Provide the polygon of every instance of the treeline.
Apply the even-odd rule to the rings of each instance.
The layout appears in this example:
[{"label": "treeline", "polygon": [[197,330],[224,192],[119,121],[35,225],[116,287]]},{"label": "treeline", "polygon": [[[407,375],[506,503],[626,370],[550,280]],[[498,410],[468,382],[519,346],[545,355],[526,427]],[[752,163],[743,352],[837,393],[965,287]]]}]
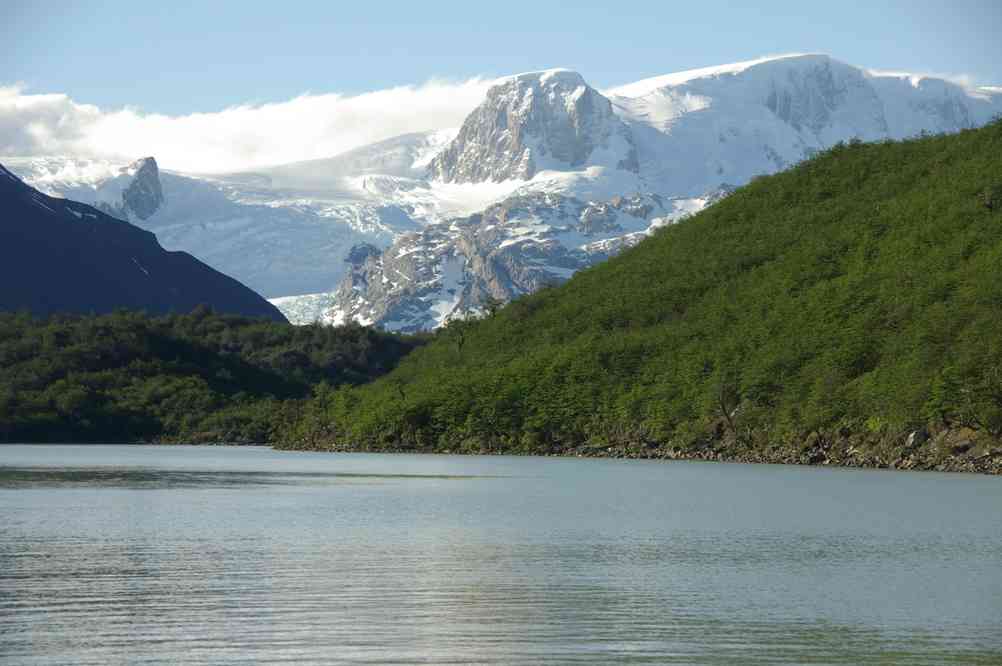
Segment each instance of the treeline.
[{"label": "treeline", "polygon": [[768,450],[794,452],[806,441],[872,456],[904,455],[946,430],[954,434],[949,445],[980,454],[991,451],[1002,434],[1002,121],[981,129],[896,143],[839,145],[784,173],[758,179],[702,213],[669,227],[613,260],[580,272],[563,285],[517,300],[485,320],[453,323],[408,357],[392,373],[368,385],[320,389],[301,415],[281,430],[282,447],[369,450],[556,452],[619,451],[629,455],[694,454],[711,449],[749,460]]},{"label": "treeline", "polygon": [[25,314],[0,313],[0,441],[60,442],[180,441],[187,442],[272,442],[277,430],[297,418],[301,403],[315,387],[363,384],[392,369],[401,357],[423,341],[418,337],[400,337],[357,326],[333,328],[317,325],[297,327],[268,320],[217,314],[202,306],[189,314],[152,317],[130,311],[98,316],[53,316],[41,319]]}]

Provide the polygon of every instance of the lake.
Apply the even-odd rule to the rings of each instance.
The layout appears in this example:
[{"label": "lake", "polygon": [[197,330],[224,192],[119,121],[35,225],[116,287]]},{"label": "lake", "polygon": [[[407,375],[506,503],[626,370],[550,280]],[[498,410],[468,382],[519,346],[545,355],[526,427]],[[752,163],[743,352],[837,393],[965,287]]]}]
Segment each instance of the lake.
[{"label": "lake", "polygon": [[11,664],[237,663],[572,664],[1002,664],[1002,477],[711,463],[545,458],[289,453],[258,447],[40,446],[0,445],[0,663]]}]

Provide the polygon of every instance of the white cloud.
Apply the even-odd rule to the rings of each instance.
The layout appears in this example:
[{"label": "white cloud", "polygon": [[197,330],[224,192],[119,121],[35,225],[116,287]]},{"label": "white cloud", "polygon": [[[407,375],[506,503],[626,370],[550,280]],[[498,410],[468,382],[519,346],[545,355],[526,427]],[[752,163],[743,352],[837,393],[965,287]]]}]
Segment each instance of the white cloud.
[{"label": "white cloud", "polygon": [[954,84],[969,91],[976,90],[978,87],[973,76],[969,74],[945,74],[925,72],[908,72],[893,70],[867,69],[866,72],[872,76],[879,77],[886,77],[908,79],[911,84],[916,87],[925,79],[940,79]]},{"label": "white cloud", "polygon": [[22,86],[0,87],[0,156],[60,155],[128,159],[153,154],[162,167],[191,172],[222,172],[331,156],[363,145],[408,132],[442,129],[460,125],[464,117],[481,101],[492,81],[478,78],[460,82],[432,81],[419,86],[404,86],[356,95],[326,94],[306,94],[284,102],[233,107],[217,112],[175,116],[147,113],[131,108],[107,110],[74,101],[64,94],[27,94]]}]

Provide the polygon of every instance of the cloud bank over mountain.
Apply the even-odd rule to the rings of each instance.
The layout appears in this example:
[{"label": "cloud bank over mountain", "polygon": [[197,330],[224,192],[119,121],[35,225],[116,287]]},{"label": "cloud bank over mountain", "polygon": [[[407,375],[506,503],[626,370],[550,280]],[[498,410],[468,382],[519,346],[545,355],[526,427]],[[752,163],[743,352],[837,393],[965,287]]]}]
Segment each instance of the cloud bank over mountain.
[{"label": "cloud bank over mountain", "polygon": [[131,159],[143,155],[156,155],[160,164],[167,169],[206,173],[230,171],[325,157],[401,134],[459,126],[468,113],[481,102],[492,80],[476,78],[463,81],[433,80],[417,86],[402,86],[354,95],[308,93],[284,102],[241,105],[216,112],[174,116],[150,113],[134,108],[103,109],[71,99],[65,94],[31,94],[20,85],[0,87],[0,155],[58,155]]}]

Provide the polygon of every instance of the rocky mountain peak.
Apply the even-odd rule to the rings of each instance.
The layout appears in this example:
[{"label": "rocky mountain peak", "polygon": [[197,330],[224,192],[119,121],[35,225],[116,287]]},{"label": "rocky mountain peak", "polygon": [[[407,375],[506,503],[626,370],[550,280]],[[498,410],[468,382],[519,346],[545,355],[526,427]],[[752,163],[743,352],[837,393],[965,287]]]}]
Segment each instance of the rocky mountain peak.
[{"label": "rocky mountain peak", "polygon": [[429,177],[446,182],[497,182],[513,179],[527,180],[543,169],[565,170],[593,166],[606,166],[636,172],[638,168],[636,151],[630,131],[614,112],[610,101],[588,85],[578,72],[566,70],[548,70],[504,78],[489,89],[484,102],[468,116],[456,138],[429,165]]},{"label": "rocky mountain peak", "polygon": [[117,176],[101,183],[96,190],[96,207],[113,216],[126,220],[138,219],[146,220],[161,208],[165,201],[157,163],[153,157],[144,157],[120,169]]},{"label": "rocky mountain peak", "polygon": [[132,181],[123,192],[122,197],[123,205],[139,219],[148,219],[165,201],[159,175],[158,165],[153,157],[145,157],[138,160],[127,167],[128,171],[132,176]]}]

